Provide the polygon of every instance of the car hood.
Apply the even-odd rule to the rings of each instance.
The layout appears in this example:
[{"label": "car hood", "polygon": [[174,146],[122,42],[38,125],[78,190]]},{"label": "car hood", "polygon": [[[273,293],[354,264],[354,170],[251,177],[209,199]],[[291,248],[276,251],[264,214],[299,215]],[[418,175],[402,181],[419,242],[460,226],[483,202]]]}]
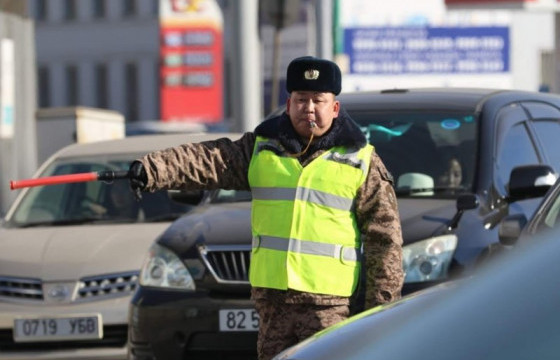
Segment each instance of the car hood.
[{"label": "car hood", "polygon": [[[250,218],[251,202],[239,202],[241,203],[213,204],[199,207],[178,219],[166,230],[158,240],[158,243],[171,249],[183,257],[190,255],[196,257],[192,246],[196,244],[250,244],[251,239]],[[406,198],[399,200],[399,209],[405,244],[430,237],[445,228],[455,213],[455,200],[439,199]]]},{"label": "car hood", "polygon": [[434,236],[443,231],[457,212],[455,199],[426,199],[419,197],[413,198],[398,198],[398,204],[404,243],[408,244]]},{"label": "car hood", "polygon": [[39,278],[45,281],[74,280],[85,276],[89,276],[139,270],[151,244],[157,237],[168,226],[169,222],[162,223],[66,226],[17,229],[11,228],[1,228],[0,233],[0,276]]},{"label": "car hood", "polygon": [[237,203],[211,204],[203,206],[199,206],[185,215],[175,221],[162,235],[158,240],[158,243],[171,249],[181,257],[197,257],[193,245],[198,244],[251,244],[251,224],[250,220],[251,208],[251,202],[239,202]]}]

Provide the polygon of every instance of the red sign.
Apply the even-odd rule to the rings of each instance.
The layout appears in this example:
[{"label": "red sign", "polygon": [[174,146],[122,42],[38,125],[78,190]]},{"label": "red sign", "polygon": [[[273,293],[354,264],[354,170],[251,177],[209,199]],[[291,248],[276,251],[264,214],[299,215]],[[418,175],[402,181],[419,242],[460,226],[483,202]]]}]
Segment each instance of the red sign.
[{"label": "red sign", "polygon": [[176,0],[160,0],[160,74],[161,120],[166,121],[181,121],[211,123],[223,121],[223,62],[222,17],[221,10],[214,0],[200,0],[196,1]]}]

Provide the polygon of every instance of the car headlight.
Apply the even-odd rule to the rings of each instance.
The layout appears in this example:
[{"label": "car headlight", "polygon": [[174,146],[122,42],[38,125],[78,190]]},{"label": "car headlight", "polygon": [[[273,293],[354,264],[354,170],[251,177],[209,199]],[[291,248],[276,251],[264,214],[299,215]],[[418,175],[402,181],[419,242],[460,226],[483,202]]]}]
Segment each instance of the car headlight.
[{"label": "car headlight", "polygon": [[441,280],[446,278],[453,255],[457,245],[457,235],[449,234],[420,241],[403,247],[403,266],[405,274],[405,283]]},{"label": "car headlight", "polygon": [[178,256],[168,249],[158,244],[153,244],[149,250],[147,259],[145,260],[140,273],[140,277],[139,281],[142,286],[146,286],[170,288],[185,290],[195,290],[195,283],[188,269]]}]

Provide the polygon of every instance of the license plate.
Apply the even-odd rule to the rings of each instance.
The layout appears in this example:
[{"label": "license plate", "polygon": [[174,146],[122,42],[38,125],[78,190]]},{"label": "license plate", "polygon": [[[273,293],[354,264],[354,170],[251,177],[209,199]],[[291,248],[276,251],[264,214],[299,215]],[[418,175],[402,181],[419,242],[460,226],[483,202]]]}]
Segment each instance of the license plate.
[{"label": "license plate", "polygon": [[95,315],[73,316],[21,318],[14,319],[14,326],[13,337],[15,342],[31,342],[88,339],[99,339],[103,337],[101,315],[97,314]]},{"label": "license plate", "polygon": [[223,309],[219,311],[219,317],[220,331],[258,331],[259,325],[259,317],[255,309]]}]

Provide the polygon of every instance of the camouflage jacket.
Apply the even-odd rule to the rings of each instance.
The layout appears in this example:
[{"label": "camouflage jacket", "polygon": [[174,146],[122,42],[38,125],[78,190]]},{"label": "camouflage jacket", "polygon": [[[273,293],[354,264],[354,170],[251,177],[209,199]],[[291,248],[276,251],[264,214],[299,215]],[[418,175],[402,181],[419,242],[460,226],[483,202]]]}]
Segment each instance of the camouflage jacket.
[{"label": "camouflage jacket", "polygon": [[[287,115],[283,115],[263,122],[252,132],[245,133],[240,139],[233,141],[226,138],[199,143],[192,143],[150,153],[140,159],[146,169],[148,181],[146,191],[181,188],[196,189],[226,189],[249,190],[248,171],[255,141],[257,135],[279,140],[288,152],[299,153],[305,146],[296,134]],[[402,254],[402,236],[397,204],[392,178],[378,155],[374,152],[371,159],[370,169],[367,179],[358,191],[355,208],[358,225],[363,235],[362,239],[364,252],[363,262],[365,278],[365,307],[368,308],[399,299],[403,283]],[[343,111],[335,121],[329,132],[312,143],[307,152],[298,158],[304,167],[330,147],[342,145],[353,146],[366,144],[365,138],[357,126]],[[345,297],[301,292],[292,290],[284,291],[272,289],[252,288],[252,298],[291,303],[311,303],[321,305],[350,304],[350,299]]]}]

